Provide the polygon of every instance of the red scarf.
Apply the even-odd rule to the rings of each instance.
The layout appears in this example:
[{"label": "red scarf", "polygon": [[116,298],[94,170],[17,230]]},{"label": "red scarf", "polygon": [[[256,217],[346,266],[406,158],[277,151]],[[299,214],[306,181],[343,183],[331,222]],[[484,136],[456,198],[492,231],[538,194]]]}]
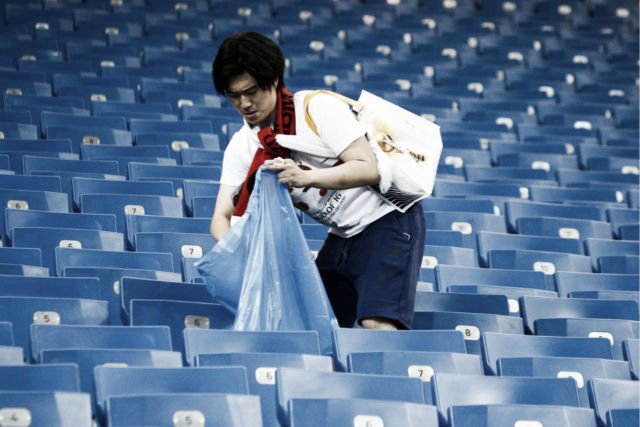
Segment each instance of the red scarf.
[{"label": "red scarf", "polygon": [[244,214],[254,185],[255,177],[256,172],[265,161],[280,157],[286,158],[290,157],[290,151],[277,143],[276,138],[277,134],[295,135],[295,111],[294,107],[293,96],[290,91],[283,87],[277,91],[276,116],[274,129],[268,128],[261,129],[258,133],[258,137],[261,145],[257,150],[248,171],[248,173],[238,195],[233,215],[240,216]]}]

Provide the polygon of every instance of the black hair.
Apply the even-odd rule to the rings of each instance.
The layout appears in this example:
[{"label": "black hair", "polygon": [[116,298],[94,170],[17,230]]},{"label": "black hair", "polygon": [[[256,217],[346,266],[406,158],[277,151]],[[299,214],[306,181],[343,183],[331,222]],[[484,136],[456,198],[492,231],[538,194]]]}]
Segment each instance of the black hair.
[{"label": "black hair", "polygon": [[284,85],[284,79],[285,60],[282,52],[278,45],[268,37],[255,31],[248,31],[234,34],[223,41],[219,48],[212,65],[212,74],[214,86],[218,94],[224,94],[232,79],[246,72],[256,79],[258,86],[262,89],[268,89],[278,80],[278,89]]}]

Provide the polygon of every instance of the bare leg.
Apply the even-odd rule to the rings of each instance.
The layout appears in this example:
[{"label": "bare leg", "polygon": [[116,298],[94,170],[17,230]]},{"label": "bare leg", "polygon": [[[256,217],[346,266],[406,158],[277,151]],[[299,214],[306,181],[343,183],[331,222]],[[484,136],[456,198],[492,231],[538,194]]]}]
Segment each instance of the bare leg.
[{"label": "bare leg", "polygon": [[367,329],[391,330],[396,330],[398,329],[394,323],[394,322],[384,318],[366,318],[361,321],[362,328]]}]

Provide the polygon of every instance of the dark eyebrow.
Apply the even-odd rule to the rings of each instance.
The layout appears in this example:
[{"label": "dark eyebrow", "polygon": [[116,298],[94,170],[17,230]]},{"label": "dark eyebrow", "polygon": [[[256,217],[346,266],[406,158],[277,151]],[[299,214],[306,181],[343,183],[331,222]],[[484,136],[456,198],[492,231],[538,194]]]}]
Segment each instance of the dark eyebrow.
[{"label": "dark eyebrow", "polygon": [[230,96],[233,97],[242,95],[252,91],[258,89],[258,85],[256,84],[255,84],[243,90],[235,92],[227,90],[226,92],[226,96]]}]

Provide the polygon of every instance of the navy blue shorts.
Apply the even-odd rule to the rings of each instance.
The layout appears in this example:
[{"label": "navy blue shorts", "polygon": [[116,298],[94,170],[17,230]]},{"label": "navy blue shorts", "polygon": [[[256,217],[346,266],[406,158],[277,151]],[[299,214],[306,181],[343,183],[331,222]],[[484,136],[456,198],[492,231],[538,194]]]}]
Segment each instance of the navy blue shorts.
[{"label": "navy blue shorts", "polygon": [[345,238],[330,234],[319,253],[316,262],[326,290],[340,326],[350,327],[366,318],[377,317],[391,320],[400,328],[410,328],[413,318],[415,297],[424,248],[425,234],[425,220],[421,203],[417,203],[404,214],[397,211],[393,211],[374,222],[356,236]]}]

